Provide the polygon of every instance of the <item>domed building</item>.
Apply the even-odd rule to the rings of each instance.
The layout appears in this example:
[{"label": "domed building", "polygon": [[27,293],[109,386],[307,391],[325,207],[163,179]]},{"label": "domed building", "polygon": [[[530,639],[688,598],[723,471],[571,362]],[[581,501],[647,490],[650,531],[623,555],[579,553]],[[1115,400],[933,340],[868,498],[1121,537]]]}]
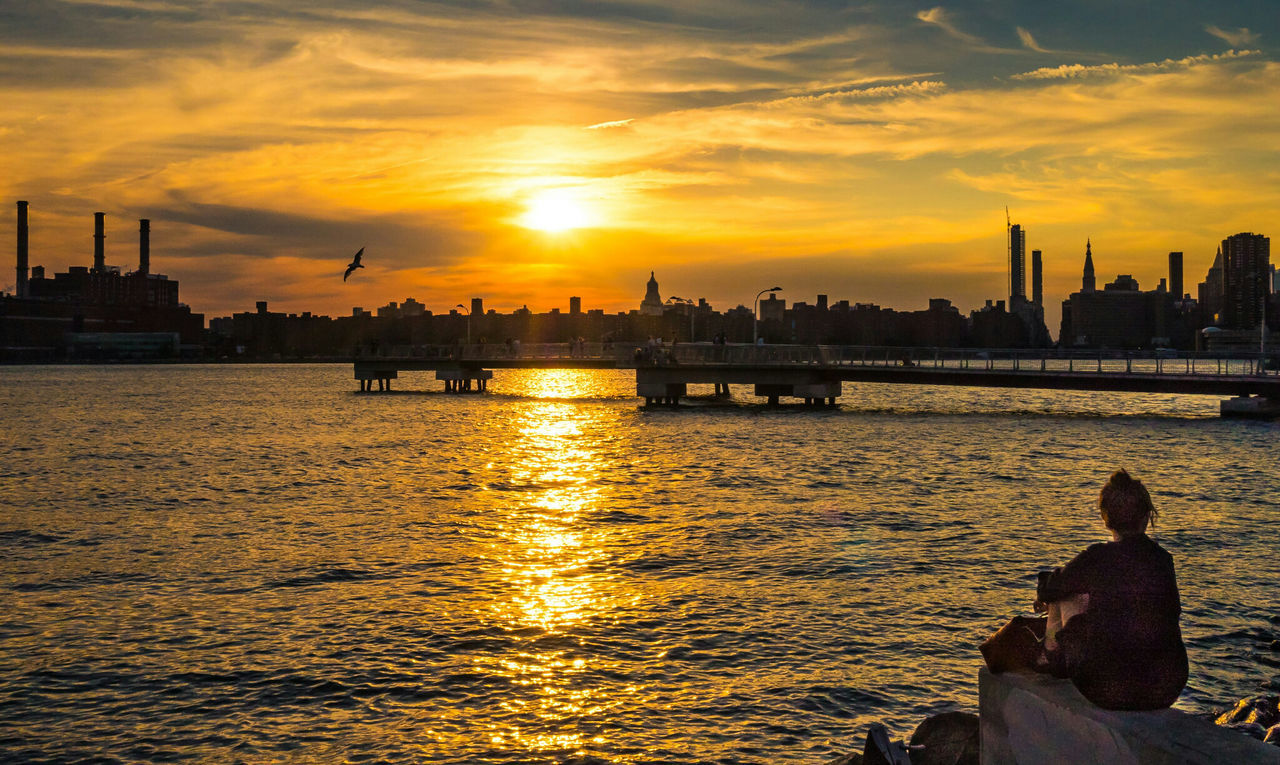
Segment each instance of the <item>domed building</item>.
[{"label": "domed building", "polygon": [[659,316],[663,315],[663,303],[659,293],[659,286],[652,270],[651,275],[646,286],[646,293],[640,305],[640,311],[642,315]]}]

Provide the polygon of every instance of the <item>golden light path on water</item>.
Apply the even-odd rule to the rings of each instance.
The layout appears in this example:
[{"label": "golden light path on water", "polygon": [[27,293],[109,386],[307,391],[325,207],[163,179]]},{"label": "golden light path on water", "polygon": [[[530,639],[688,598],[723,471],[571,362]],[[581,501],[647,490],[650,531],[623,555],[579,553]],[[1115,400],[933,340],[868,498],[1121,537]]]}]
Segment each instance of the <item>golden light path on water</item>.
[{"label": "golden light path on water", "polygon": [[[511,631],[537,630],[536,636],[563,636],[568,628],[609,611],[611,598],[602,586],[609,577],[602,538],[579,521],[602,508],[607,498],[599,480],[607,467],[596,442],[585,432],[592,419],[608,416],[605,409],[583,407],[567,400],[591,395],[591,378],[575,371],[547,370],[527,375],[519,395],[534,399],[510,426],[514,435],[507,461],[511,483],[522,488],[520,505],[502,508],[501,532],[489,551],[500,562],[508,593],[491,604],[498,617]],[[493,746],[534,752],[569,751],[584,755],[586,745],[605,743],[604,736],[579,732],[571,721],[582,715],[598,716],[619,702],[605,697],[600,687],[583,687],[580,681],[590,669],[585,658],[569,656],[565,647],[476,660],[479,666],[528,690],[501,704],[517,720],[539,719],[543,724],[536,732],[515,724],[491,731]]]}]

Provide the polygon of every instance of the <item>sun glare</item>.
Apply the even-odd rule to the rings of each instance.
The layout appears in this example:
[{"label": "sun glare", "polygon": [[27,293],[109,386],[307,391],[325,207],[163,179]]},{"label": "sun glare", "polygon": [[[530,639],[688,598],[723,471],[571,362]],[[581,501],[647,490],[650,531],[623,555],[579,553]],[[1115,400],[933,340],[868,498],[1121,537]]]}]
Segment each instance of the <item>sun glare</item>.
[{"label": "sun glare", "polygon": [[549,190],[539,194],[532,199],[525,213],[520,220],[523,227],[549,232],[560,232],[585,226],[589,223],[587,211],[570,193],[564,190]]}]

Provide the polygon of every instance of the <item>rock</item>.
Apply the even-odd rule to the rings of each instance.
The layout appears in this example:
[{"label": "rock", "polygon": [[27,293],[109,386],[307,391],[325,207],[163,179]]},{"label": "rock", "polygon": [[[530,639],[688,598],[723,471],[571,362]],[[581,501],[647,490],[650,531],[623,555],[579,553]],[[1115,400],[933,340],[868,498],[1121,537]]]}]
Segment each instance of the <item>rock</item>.
[{"label": "rock", "polygon": [[1244,699],[1237,703],[1233,709],[1220,715],[1215,721],[1218,725],[1230,727],[1240,723],[1253,723],[1261,727],[1264,731],[1280,722],[1280,695],[1264,695]]},{"label": "rock", "polygon": [[1280,746],[1280,724],[1272,726],[1268,729],[1264,738],[1264,743]]},{"label": "rock", "polygon": [[918,726],[910,737],[912,765],[979,765],[980,757],[979,719],[977,715],[963,712],[947,712],[927,718]]},{"label": "rock", "polygon": [[1227,725],[1223,727],[1248,735],[1256,739],[1263,740],[1267,731],[1260,724],[1249,722],[1242,722]]}]

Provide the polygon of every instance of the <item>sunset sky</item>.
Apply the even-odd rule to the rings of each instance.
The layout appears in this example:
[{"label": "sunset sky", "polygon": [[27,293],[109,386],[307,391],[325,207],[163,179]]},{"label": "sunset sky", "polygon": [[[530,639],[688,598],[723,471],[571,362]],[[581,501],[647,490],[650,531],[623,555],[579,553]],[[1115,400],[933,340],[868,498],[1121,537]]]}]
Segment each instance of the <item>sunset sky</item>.
[{"label": "sunset sky", "polygon": [[[0,181],[8,209],[0,219],[6,253],[0,288],[12,289],[15,201],[31,201],[31,263],[55,271],[92,261],[92,212],[107,212],[107,263],[133,269],[137,262],[137,218],[152,219],[152,269],[181,280],[183,300],[208,316],[226,315],[267,299],[274,310],[345,314],[413,296],[438,313],[478,295],[495,310],[567,308],[570,295],[612,312],[637,307],[652,269],[665,296],[705,297],[723,311],[776,284],[789,303],[818,294],[912,311],[945,296],[966,311],[1007,295],[1004,207],[1027,231],[1027,249],[1043,249],[1049,326],[1056,336],[1060,300],[1078,287],[1086,237],[1091,239],[1100,283],[1129,272],[1148,290],[1165,274],[1169,250],[1185,251],[1187,290],[1203,279],[1219,240],[1238,231],[1280,234],[1280,10],[1274,0],[1029,2],[968,0],[937,5],[897,2],[643,2],[393,2],[258,0],[8,0],[0,6]],[[342,268],[361,246],[367,267],[343,283]]]}]

